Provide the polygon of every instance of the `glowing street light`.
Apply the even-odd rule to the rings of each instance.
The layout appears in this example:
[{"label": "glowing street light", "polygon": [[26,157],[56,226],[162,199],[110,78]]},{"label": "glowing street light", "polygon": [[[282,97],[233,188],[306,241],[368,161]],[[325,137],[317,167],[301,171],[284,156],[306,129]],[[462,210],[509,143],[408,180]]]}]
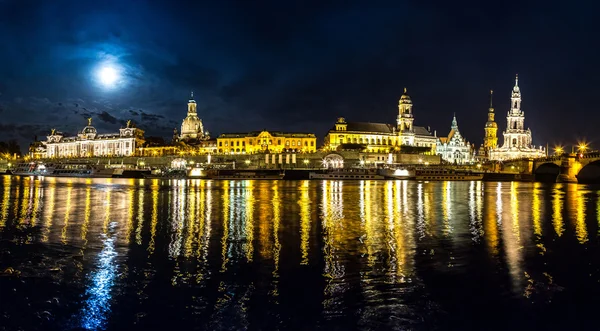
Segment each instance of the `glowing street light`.
[{"label": "glowing street light", "polygon": [[555,150],[555,154],[557,155],[561,155],[564,151],[563,147],[561,146],[557,146],[553,149]]},{"label": "glowing street light", "polygon": [[588,145],[585,143],[579,143],[578,148],[579,151],[583,153],[587,149]]},{"label": "glowing street light", "polygon": [[252,162],[248,159],[244,161],[246,165],[248,165]]},{"label": "glowing street light", "polygon": [[305,159],[303,160],[304,164],[308,164],[309,162],[309,160],[307,159]]}]

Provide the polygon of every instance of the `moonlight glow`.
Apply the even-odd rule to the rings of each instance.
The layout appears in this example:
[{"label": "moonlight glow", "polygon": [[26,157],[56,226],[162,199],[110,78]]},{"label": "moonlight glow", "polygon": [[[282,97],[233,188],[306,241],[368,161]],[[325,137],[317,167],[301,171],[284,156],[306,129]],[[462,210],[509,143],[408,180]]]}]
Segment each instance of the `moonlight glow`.
[{"label": "moonlight glow", "polygon": [[113,66],[109,65],[104,65],[98,69],[97,74],[99,80],[102,85],[106,87],[114,87],[117,82],[118,82],[119,78],[119,73],[117,69]]}]

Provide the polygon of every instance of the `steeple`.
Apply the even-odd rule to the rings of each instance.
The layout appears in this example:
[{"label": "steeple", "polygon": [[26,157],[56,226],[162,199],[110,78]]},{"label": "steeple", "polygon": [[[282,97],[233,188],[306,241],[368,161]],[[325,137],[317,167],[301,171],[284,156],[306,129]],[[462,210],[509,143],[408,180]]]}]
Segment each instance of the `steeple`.
[{"label": "steeple", "polygon": [[520,96],[520,89],[518,85],[518,74],[516,74],[515,80],[515,84],[513,88],[513,97],[515,97],[515,94],[519,94]]},{"label": "steeple", "polygon": [[405,87],[399,101],[398,108],[399,110],[397,118],[397,129],[399,132],[412,133],[413,131],[413,122],[414,120],[412,112],[412,101],[410,97],[407,93],[407,88]]},{"label": "steeple", "polygon": [[453,117],[451,128],[454,130],[457,130],[458,127],[455,113],[454,112]]},{"label": "steeple", "polygon": [[196,115],[196,102],[194,99],[193,91],[191,91],[191,95],[189,100],[188,103],[188,115]]},{"label": "steeple", "polygon": [[490,101],[489,112],[494,112],[493,103],[493,90],[490,90],[490,99],[489,97]]}]

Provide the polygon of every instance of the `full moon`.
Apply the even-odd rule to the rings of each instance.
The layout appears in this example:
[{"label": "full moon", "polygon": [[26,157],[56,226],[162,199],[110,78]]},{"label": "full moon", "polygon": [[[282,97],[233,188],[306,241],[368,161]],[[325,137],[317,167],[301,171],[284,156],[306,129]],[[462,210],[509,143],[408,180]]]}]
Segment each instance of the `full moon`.
[{"label": "full moon", "polygon": [[119,74],[117,70],[112,66],[102,66],[98,71],[98,76],[100,83],[106,87],[112,87],[115,85],[119,78]]}]

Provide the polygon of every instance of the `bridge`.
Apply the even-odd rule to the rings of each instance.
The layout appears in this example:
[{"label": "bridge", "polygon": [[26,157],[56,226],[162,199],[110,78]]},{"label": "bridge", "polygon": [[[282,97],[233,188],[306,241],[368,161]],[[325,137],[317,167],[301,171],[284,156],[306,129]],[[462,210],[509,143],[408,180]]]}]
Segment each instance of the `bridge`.
[{"label": "bridge", "polygon": [[551,179],[555,175],[555,182],[574,183],[592,179],[596,181],[600,180],[600,153],[590,153],[584,154],[566,153],[559,156],[555,156],[535,159],[524,159],[510,160],[503,162],[502,166],[503,170],[512,170],[519,173],[530,174]]}]

